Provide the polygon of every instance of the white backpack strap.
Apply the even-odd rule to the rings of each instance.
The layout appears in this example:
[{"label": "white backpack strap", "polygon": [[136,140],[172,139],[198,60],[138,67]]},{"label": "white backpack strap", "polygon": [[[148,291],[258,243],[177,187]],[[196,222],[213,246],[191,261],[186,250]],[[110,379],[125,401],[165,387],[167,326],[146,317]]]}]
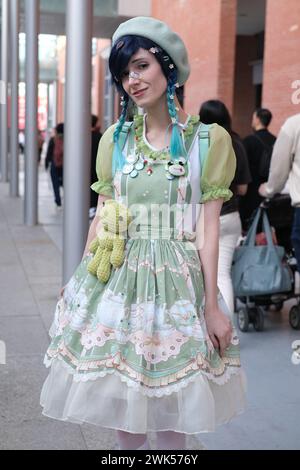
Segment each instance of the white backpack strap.
[{"label": "white backpack strap", "polygon": [[131,129],[133,124],[133,122],[130,122],[128,121],[123,124],[119,137],[119,143],[121,150],[123,150],[126,140]]},{"label": "white backpack strap", "polygon": [[200,162],[200,166],[201,174],[204,167],[209,148],[210,144],[210,132],[211,124],[207,124],[201,123],[199,127],[198,133],[199,137],[199,144]]}]

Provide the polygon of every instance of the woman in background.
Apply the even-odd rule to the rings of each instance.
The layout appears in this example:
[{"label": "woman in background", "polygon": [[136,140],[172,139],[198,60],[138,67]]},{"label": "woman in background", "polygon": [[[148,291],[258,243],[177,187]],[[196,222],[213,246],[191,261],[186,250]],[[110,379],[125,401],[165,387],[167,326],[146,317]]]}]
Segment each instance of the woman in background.
[{"label": "woman in background", "polygon": [[218,273],[218,286],[230,311],[234,313],[234,295],[231,276],[231,268],[234,251],[242,231],[241,222],[238,208],[239,204],[239,198],[247,193],[247,187],[251,180],[251,176],[246,152],[242,142],[237,133],[232,130],[231,123],[231,118],[228,110],[224,103],[218,100],[210,100],[203,103],[199,113],[201,122],[208,124],[216,123],[223,127],[231,136],[233,148],[235,152],[237,163],[235,175],[230,187],[233,194],[232,198],[223,204],[220,215],[220,229],[219,250]]}]

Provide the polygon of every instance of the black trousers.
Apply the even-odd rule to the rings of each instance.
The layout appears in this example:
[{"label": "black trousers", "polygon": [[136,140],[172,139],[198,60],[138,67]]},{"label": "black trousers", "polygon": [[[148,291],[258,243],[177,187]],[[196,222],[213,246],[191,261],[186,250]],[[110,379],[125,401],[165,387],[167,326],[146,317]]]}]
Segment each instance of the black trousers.
[{"label": "black trousers", "polygon": [[55,198],[55,202],[57,206],[61,206],[60,186],[63,186],[63,168],[57,168],[52,161],[50,172],[53,188]]},{"label": "black trousers", "polygon": [[293,245],[295,251],[295,255],[297,260],[298,270],[300,273],[300,208],[296,207],[295,209],[293,226],[292,229],[292,235],[291,237]]}]

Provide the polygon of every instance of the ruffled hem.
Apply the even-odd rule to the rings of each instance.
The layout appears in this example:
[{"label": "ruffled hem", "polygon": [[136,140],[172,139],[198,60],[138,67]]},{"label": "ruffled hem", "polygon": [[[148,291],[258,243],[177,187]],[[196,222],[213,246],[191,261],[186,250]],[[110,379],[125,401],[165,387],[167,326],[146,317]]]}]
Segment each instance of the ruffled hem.
[{"label": "ruffled hem", "polygon": [[101,182],[103,181],[97,181],[90,186],[90,188],[98,194],[102,194],[103,195],[112,197],[113,195],[113,188],[111,183]]},{"label": "ruffled hem", "polygon": [[205,375],[199,374],[191,381],[169,395],[148,397],[144,395],[124,381],[120,375],[113,373],[84,382],[74,380],[74,375],[67,369],[62,361],[55,359],[52,364],[51,370],[44,384],[41,394],[41,403],[44,415],[56,419],[78,423],[88,423],[112,429],[121,429],[128,432],[137,433],[155,432],[165,430],[171,430],[188,434],[195,434],[203,432],[211,432],[215,430],[215,426],[227,422],[245,409],[245,393],[246,385],[243,370],[231,375],[230,380],[221,386],[209,381]]},{"label": "ruffled hem", "polygon": [[206,190],[205,190],[203,196],[202,194],[201,203],[204,203],[211,200],[216,200],[222,198],[224,199],[224,202],[226,202],[231,199],[231,198],[233,194],[231,190],[226,188],[213,187]]},{"label": "ruffled hem", "polygon": [[[105,370],[94,372],[85,373],[79,372],[66,362],[61,356],[57,356],[54,358],[50,358],[46,355],[44,359],[44,364],[47,368],[51,367],[53,361],[58,360],[60,361],[62,365],[73,377],[74,382],[87,382],[91,380],[94,381],[100,378],[102,378],[110,374],[115,374],[119,377],[121,381],[127,384],[127,386],[133,388],[144,396],[151,397],[159,397],[168,396],[175,392],[179,392],[183,388],[187,387],[190,383],[196,380],[199,375],[204,375],[209,380],[218,385],[225,385],[233,375],[238,375],[242,369],[238,366],[228,366],[221,376],[216,376],[209,372],[202,369],[193,373],[193,374],[177,381],[176,383],[167,385],[162,388],[160,384],[156,388],[152,387],[152,388],[145,386],[145,382],[141,383],[123,374],[118,369]],[[185,371],[181,371],[182,374]]]},{"label": "ruffled hem", "polygon": [[[51,343],[46,354],[45,362],[49,366],[53,360],[60,359],[67,364],[76,381],[88,381],[91,377],[98,378],[114,372],[127,379],[138,389],[149,396],[162,396],[169,393],[186,380],[200,373],[206,375],[208,379],[220,385],[228,381],[233,372],[240,368],[239,345],[238,337],[233,329],[230,347],[222,360],[214,349],[206,331],[202,306],[198,312],[189,300],[179,299],[168,311],[168,318],[164,306],[160,307],[153,302],[130,303],[130,311],[125,305],[122,295],[116,295],[108,286],[97,304],[97,311],[93,313],[87,303],[90,296],[99,299],[99,295],[92,288],[88,298],[76,297],[78,290],[77,282],[74,278],[65,291],[65,298],[58,302],[54,321],[50,329]],[[219,303],[221,310],[228,313],[224,308],[221,297]],[[172,319],[167,330],[165,318]],[[73,299],[74,307],[69,303],[69,298]]]}]

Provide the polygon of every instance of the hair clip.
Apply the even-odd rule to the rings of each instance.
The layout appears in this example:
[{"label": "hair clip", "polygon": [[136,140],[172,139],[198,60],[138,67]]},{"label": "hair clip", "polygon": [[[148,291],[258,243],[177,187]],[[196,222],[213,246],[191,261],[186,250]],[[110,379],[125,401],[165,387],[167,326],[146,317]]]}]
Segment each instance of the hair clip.
[{"label": "hair clip", "polygon": [[171,69],[175,68],[174,67],[174,64],[170,64],[169,67]]},{"label": "hair clip", "polygon": [[180,86],[178,82],[176,83],[175,84],[176,89],[177,88],[181,87]]},{"label": "hair clip", "polygon": [[117,82],[119,82],[119,79],[115,76],[114,75],[114,80]]},{"label": "hair clip", "polygon": [[165,55],[164,57],[163,55],[163,60],[165,61],[169,61],[170,60],[169,56]]},{"label": "hair clip", "polygon": [[149,49],[149,53],[150,52],[154,54],[159,52],[159,49],[156,47],[152,47]]},{"label": "hair clip", "polygon": [[119,41],[116,46],[116,48],[117,50],[121,48],[124,44],[124,41]]}]

